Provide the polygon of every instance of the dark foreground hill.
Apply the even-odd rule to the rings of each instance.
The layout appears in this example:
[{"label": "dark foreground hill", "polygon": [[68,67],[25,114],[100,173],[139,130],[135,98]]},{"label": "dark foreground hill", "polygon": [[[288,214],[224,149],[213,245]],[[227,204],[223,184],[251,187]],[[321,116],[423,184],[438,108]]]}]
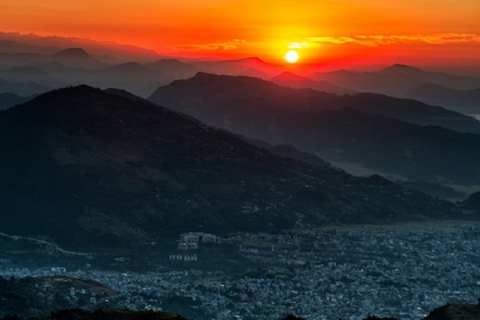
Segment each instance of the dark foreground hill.
[{"label": "dark foreground hill", "polygon": [[[0,278],[0,316],[13,315],[26,318],[41,317],[46,315],[55,310],[81,307],[85,308],[100,307],[95,303],[102,305],[101,301],[117,294],[117,292],[92,280],[57,276],[52,276],[48,277],[35,277],[17,278],[13,277],[9,279]],[[75,288],[76,292],[75,299],[66,299],[66,297],[72,297],[70,288]],[[94,297],[95,305],[90,301]]]},{"label": "dark foreground hill", "polygon": [[135,101],[84,86],[48,92],[26,103],[0,113],[0,231],[10,234],[47,236],[64,245],[92,245],[96,248],[138,244],[174,238],[181,232],[196,230],[224,234],[237,231],[278,231],[300,224],[320,225],[326,223],[376,223],[456,216],[453,205],[419,193],[408,191],[381,177],[357,178],[335,169],[315,166],[274,155],[223,130],[211,128],[195,120],[144,101]]},{"label": "dark foreground hill", "polygon": [[[161,311],[134,311],[122,309],[110,308],[104,308],[93,311],[89,311],[76,308],[78,309],[68,309],[52,312],[49,316],[30,318],[28,319],[37,320],[82,320],[186,320],[186,318],[177,314]],[[4,320],[19,320],[23,319],[13,315],[7,315],[1,319]]]},{"label": "dark foreground hill", "polygon": [[272,144],[291,144],[304,151],[315,153],[333,164],[351,165],[398,177],[434,183],[472,185],[479,181],[480,135],[459,132],[462,122],[476,133],[480,122],[468,117],[437,107],[432,107],[416,101],[399,99],[373,94],[346,95],[341,97],[306,89],[298,90],[279,86],[269,82],[247,77],[235,77],[198,74],[194,78],[174,82],[167,86],[161,87],[151,96],[150,100],[170,108],[192,115],[209,124],[253,138],[264,140]]},{"label": "dark foreground hill", "polygon": [[480,305],[462,304],[447,304],[447,305],[435,309],[427,316],[422,320],[475,320],[480,319]]},{"label": "dark foreground hill", "polygon": [[[42,320],[93,320],[158,320],[186,320],[188,319],[178,314],[162,311],[133,311],[124,309],[108,308],[103,308],[92,311],[76,308],[78,309],[66,309],[53,312],[48,316],[28,318],[33,320],[37,319]],[[460,304],[447,305],[437,308],[421,320],[476,320],[480,318],[480,308],[474,305]],[[362,320],[396,320],[396,318],[390,317],[382,317],[370,316]],[[23,320],[16,315],[9,314],[0,319],[3,320]],[[308,319],[289,315],[282,320],[306,320]]]}]

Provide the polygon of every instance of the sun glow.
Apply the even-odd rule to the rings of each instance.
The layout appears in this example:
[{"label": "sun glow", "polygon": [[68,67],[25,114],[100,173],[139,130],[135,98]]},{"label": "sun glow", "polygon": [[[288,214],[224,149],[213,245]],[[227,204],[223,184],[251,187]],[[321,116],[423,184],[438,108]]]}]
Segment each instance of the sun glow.
[{"label": "sun glow", "polygon": [[299,57],[298,53],[294,50],[289,50],[285,55],[285,60],[290,63],[294,63],[298,61]]}]

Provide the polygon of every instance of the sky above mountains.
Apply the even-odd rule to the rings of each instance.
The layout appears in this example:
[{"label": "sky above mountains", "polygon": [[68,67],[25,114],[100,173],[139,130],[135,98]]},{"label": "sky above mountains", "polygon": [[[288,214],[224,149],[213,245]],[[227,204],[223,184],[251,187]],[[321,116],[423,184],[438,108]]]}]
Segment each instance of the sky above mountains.
[{"label": "sky above mountains", "polygon": [[480,64],[480,2],[476,0],[404,0],[391,2],[382,0],[328,0],[324,1],[310,0],[301,1],[273,0],[254,1],[248,0],[174,0],[59,1],[49,0],[0,0],[0,31],[88,38],[97,40],[131,44],[155,50],[161,54],[186,57],[228,59],[256,56],[273,63],[285,63],[284,56],[288,50],[296,50],[300,56],[299,63],[339,65],[406,63],[420,65],[457,65]]}]

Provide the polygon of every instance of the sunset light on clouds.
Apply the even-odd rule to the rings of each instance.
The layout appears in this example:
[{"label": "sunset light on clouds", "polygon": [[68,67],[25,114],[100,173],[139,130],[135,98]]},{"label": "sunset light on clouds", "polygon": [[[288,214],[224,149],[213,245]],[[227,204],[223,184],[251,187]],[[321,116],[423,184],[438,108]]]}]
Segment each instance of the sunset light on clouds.
[{"label": "sunset light on clouds", "polygon": [[336,1],[303,1],[295,2],[283,0],[250,1],[246,0],[209,0],[199,1],[185,0],[167,1],[163,0],[67,1],[0,0],[0,31],[85,38],[135,45],[155,50],[164,55],[198,58],[233,59],[254,56],[273,63],[283,63],[285,53],[291,49],[297,50],[303,63],[363,64],[401,61],[408,63],[480,63],[480,2],[476,0],[406,0],[391,2],[377,0],[367,1],[350,0]]}]

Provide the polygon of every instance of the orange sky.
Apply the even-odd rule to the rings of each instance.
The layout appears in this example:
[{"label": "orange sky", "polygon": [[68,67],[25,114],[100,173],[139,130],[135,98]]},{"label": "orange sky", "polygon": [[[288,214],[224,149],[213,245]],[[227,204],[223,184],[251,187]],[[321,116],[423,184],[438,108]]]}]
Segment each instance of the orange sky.
[{"label": "orange sky", "polygon": [[0,0],[0,31],[81,37],[136,45],[152,49],[164,54],[195,57],[236,58],[256,56],[271,62],[280,62],[289,47],[297,50],[303,63],[374,63],[379,61],[400,60],[395,62],[435,61],[453,63],[480,63],[480,0],[400,0],[396,1],[374,0],[308,0],[304,1],[268,0],[86,0],[79,1],[37,0]]}]

